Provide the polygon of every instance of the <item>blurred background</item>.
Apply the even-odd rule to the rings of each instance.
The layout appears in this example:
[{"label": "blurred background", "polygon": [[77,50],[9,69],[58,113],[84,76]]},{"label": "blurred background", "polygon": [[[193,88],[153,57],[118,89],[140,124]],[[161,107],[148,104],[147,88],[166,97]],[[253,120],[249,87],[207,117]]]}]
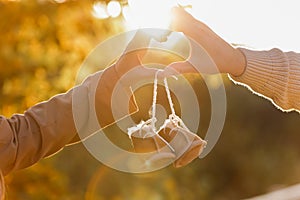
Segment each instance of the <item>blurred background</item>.
[{"label": "blurred background", "polygon": [[[5,177],[7,189],[7,198],[17,200],[21,199],[40,200],[64,199],[69,200],[96,199],[128,200],[193,199],[213,199],[218,200],[247,198],[291,185],[300,182],[299,113],[284,113],[275,108],[270,102],[254,95],[246,89],[235,85],[224,75],[224,80],[226,87],[228,105],[227,116],[224,129],[218,143],[210,154],[203,159],[198,159],[188,166],[180,169],[175,169],[171,166],[159,171],[140,175],[118,172],[103,165],[91,156],[81,144],[66,147],[54,156],[44,159],[30,168],[15,172]],[[0,0],[0,114],[9,117],[15,113],[22,113],[31,106],[47,99],[56,94],[64,92],[74,86],[76,74],[88,53],[98,44],[111,36],[127,30],[127,24],[121,9],[127,6],[125,1],[111,1],[41,0]],[[208,126],[210,118],[210,101],[206,86],[200,76],[194,75],[187,75],[186,77],[198,95],[201,115],[199,134],[203,136]],[[138,122],[151,105],[151,85],[141,91],[137,91],[137,101],[146,109],[141,109],[141,113],[135,117]],[[107,129],[106,134],[118,132],[117,127],[112,126]],[[149,100],[145,101],[145,94],[149,95]]]}]

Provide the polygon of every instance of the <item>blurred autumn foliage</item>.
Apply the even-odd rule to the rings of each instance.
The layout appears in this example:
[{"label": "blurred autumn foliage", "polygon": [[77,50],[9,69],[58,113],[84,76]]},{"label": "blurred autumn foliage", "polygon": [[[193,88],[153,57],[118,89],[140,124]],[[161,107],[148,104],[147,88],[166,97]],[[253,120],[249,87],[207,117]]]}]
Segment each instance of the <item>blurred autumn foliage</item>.
[{"label": "blurred autumn foliage", "polygon": [[[43,199],[47,200],[66,199],[74,200],[89,199],[135,200],[170,199],[214,199],[218,200],[246,198],[288,185],[300,182],[299,113],[284,113],[275,108],[271,103],[250,93],[244,88],[235,86],[224,76],[226,84],[228,106],[226,123],[221,137],[213,151],[205,159],[195,161],[187,167],[176,169],[170,167],[153,173],[138,175],[123,173],[108,168],[97,161],[79,144],[67,147],[56,155],[41,161],[37,164],[27,169],[15,172],[6,177],[7,193],[7,199],[21,200],[25,199],[38,200]],[[9,117],[14,113],[22,113],[29,107],[58,93],[64,92],[74,85],[76,73],[87,54],[100,42],[124,29],[122,17],[100,20],[93,17],[91,13],[93,1],[67,1],[61,4],[48,1],[25,0],[21,1],[0,1],[0,114]],[[200,132],[206,131],[210,118],[210,102],[205,84],[201,78],[195,76],[187,76],[197,93],[201,110]],[[137,101],[149,108],[151,101],[150,97],[148,103],[142,102],[146,97],[140,98],[137,94]],[[107,131],[115,131],[116,127],[111,127]]]}]

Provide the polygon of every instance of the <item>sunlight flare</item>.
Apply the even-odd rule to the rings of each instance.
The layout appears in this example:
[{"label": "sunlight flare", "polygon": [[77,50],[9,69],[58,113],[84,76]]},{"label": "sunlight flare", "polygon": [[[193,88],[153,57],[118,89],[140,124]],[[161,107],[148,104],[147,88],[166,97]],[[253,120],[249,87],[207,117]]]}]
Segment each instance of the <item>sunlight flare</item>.
[{"label": "sunlight flare", "polygon": [[175,0],[150,0],[152,1],[146,0],[129,0],[128,2],[128,6],[124,11],[123,9],[124,14],[123,14],[129,28],[159,28],[166,29],[169,27],[171,19],[171,8],[177,5],[177,1]]}]

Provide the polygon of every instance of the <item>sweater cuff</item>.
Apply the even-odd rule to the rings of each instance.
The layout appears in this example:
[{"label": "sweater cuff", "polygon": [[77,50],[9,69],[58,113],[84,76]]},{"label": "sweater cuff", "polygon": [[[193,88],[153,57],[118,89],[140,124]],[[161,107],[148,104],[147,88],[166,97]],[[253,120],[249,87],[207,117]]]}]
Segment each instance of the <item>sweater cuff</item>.
[{"label": "sweater cuff", "polygon": [[266,98],[270,100],[277,106],[284,110],[288,110],[292,108],[292,106],[288,100],[288,90],[289,68],[289,63],[287,58],[285,54],[280,50],[275,48],[269,51],[255,51],[242,48],[238,48],[245,55],[247,62],[246,68],[242,75],[237,77],[230,75],[230,78],[237,84],[245,86],[255,93]]}]

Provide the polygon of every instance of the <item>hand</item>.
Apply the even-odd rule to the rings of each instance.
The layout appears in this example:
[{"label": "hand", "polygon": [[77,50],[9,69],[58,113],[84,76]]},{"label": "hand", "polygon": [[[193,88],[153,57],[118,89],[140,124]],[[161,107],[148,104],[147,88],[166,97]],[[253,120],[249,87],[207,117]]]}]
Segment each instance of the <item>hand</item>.
[{"label": "hand", "polygon": [[150,34],[146,32],[148,30],[138,30],[133,38],[130,42],[121,56],[111,68],[115,68],[114,69],[124,85],[129,85],[133,84],[137,81],[142,80],[148,78],[154,79],[155,74],[157,70],[156,69],[144,67],[141,62],[141,61],[147,52],[149,48],[148,48],[151,38]]},{"label": "hand", "polygon": [[147,79],[153,80],[158,69],[149,68],[142,66],[141,60],[145,54],[146,54],[151,37],[143,30],[138,30],[118,60],[103,72],[99,81],[96,91],[95,103],[98,120],[102,128],[113,123],[126,116],[135,113],[138,109],[134,101],[133,102],[131,87],[138,83],[139,81]]},{"label": "hand", "polygon": [[193,73],[197,72],[208,73],[229,73],[235,76],[238,76],[242,74],[245,68],[246,64],[245,58],[241,51],[234,48],[215,33],[205,24],[197,20],[183,9],[175,7],[172,11],[173,17],[171,29],[174,31],[182,32],[189,38],[190,42],[191,50],[189,58],[185,61],[172,64],[168,68],[169,70],[174,69],[180,73]]}]

